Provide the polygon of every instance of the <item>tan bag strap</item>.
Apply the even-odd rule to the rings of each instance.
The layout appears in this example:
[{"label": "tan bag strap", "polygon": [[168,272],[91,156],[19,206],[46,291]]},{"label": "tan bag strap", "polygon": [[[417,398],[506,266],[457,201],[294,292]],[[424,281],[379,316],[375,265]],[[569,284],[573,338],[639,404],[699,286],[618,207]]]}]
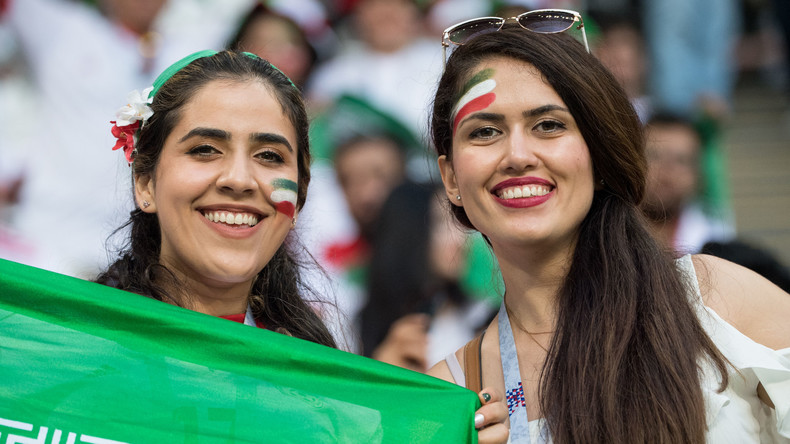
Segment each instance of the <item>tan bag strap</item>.
[{"label": "tan bag strap", "polygon": [[471,390],[477,393],[482,390],[481,348],[482,344],[482,340],[485,332],[484,330],[481,334],[474,339],[468,342],[464,347],[464,371],[466,382],[466,387]]},{"label": "tan bag strap", "polygon": [[769,396],[762,383],[759,381],[757,388],[757,394],[759,399],[766,405],[771,408],[775,410],[776,409],[775,405]]}]

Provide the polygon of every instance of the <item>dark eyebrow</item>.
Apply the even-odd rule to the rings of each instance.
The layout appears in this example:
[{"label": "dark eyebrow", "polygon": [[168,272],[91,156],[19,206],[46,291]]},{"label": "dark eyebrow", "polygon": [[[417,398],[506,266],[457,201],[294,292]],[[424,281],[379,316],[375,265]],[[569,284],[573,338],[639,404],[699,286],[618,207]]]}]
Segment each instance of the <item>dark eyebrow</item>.
[{"label": "dark eyebrow", "polygon": [[182,142],[190,138],[195,137],[202,137],[220,140],[231,140],[231,135],[227,132],[222,130],[202,127],[198,127],[191,130],[183,137],[178,142]]},{"label": "dark eyebrow", "polygon": [[544,105],[522,113],[525,118],[534,117],[540,115],[545,114],[551,111],[561,111],[569,113],[568,109],[562,106],[549,104],[550,105]]},{"label": "dark eyebrow", "polygon": [[483,112],[479,112],[468,115],[463,121],[471,120],[473,119],[478,120],[482,120],[496,122],[501,122],[505,120],[505,119],[503,114]]},{"label": "dark eyebrow", "polygon": [[[528,118],[538,116],[553,111],[561,111],[570,113],[568,109],[558,105],[548,104],[550,105],[544,105],[522,113],[523,117]],[[503,114],[483,112],[479,112],[468,115],[463,121],[470,120],[472,119],[490,121],[496,123],[504,121],[505,119]]]},{"label": "dark eyebrow", "polygon": [[280,135],[271,133],[254,133],[250,135],[250,141],[260,143],[271,143],[280,144],[284,146],[291,152],[293,152],[293,148],[286,138]]},{"label": "dark eyebrow", "polygon": [[[199,127],[193,129],[180,139],[180,143],[192,137],[201,137],[226,141],[231,140],[231,134],[227,131],[211,128]],[[254,133],[249,136],[250,141],[260,143],[273,143],[280,144],[286,147],[289,151],[293,152],[293,148],[286,138],[280,135],[269,133]]]}]

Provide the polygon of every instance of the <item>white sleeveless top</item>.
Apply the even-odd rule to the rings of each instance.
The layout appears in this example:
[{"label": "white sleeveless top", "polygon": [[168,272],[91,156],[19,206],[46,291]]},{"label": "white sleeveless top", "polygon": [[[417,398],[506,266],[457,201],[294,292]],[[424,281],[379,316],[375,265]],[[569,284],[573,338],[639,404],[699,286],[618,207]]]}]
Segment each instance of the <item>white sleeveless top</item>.
[{"label": "white sleeveless top", "polygon": [[[703,304],[696,273],[689,254],[676,261],[678,269],[686,278],[690,296],[702,326],[714,343],[733,366],[729,373],[729,385],[723,392],[718,393],[719,382],[715,368],[706,362],[701,362],[703,395],[705,399],[708,430],[706,439],[708,443],[736,443],[740,444],[765,443],[790,444],[790,348],[775,351],[753,341],[724,320],[714,311]],[[456,384],[465,386],[465,377],[454,352],[445,358]],[[551,442],[541,435],[543,418],[528,422],[532,443]],[[757,383],[762,384],[774,404],[775,410],[765,406],[757,396]]]}]

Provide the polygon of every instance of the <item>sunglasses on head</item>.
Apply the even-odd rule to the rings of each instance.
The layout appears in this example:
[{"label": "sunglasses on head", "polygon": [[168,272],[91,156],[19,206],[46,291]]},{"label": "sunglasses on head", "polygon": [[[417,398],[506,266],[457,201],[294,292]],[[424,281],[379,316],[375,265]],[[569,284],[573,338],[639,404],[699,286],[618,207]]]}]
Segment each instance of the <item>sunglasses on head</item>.
[{"label": "sunglasses on head", "polygon": [[508,18],[494,17],[483,17],[467,20],[449,27],[444,31],[442,36],[443,58],[446,64],[446,52],[450,44],[462,45],[478,35],[487,34],[501,30],[505,23],[509,20],[515,20],[521,28],[534,32],[546,34],[563,32],[573,27],[575,23],[580,22],[576,28],[582,31],[583,42],[588,53],[590,52],[581,15],[576,11],[557,9],[543,9],[525,12],[517,16]]}]

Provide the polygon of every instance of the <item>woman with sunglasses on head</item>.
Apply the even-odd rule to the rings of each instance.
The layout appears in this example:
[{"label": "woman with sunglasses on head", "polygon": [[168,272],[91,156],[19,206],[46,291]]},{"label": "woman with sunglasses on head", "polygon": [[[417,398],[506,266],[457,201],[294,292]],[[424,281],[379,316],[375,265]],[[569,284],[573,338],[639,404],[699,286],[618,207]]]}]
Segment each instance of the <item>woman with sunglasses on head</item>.
[{"label": "woman with sunglasses on head", "polygon": [[[541,30],[525,20],[514,26],[473,21],[474,31],[459,25],[446,30],[444,39],[456,44],[436,92],[432,120],[432,138],[438,153],[443,183],[457,221],[484,234],[498,260],[505,285],[503,305],[478,344],[474,341],[438,364],[428,373],[467,387],[488,386],[506,393],[510,442],[617,443],[786,442],[790,434],[790,296],[760,276],[740,266],[709,256],[673,257],[650,236],[637,207],[645,191],[645,163],[642,130],[637,116],[615,78],[568,33],[559,33],[576,23],[567,15],[566,25],[556,22]],[[546,21],[563,15],[546,14]]]},{"label": "woman with sunglasses on head", "polygon": [[266,61],[249,53],[203,51],[186,57],[163,72],[150,90],[130,95],[128,105],[120,109],[112,130],[118,141],[114,149],[122,148],[131,166],[136,206],[124,227],[131,233],[119,258],[95,280],[100,283],[215,316],[281,332],[332,347],[336,343],[316,313],[300,294],[300,267],[289,241],[298,210],[303,207],[310,178],[310,155],[308,141],[308,122],[301,93],[282,72]]}]

